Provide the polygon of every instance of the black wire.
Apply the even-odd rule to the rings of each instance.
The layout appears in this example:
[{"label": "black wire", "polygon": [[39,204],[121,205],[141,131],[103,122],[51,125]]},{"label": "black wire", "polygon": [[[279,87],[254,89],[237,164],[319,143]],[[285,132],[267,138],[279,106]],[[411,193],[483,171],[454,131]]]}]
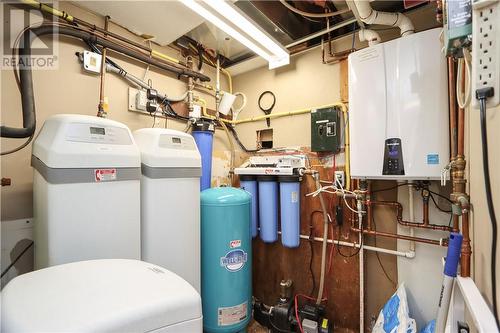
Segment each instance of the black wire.
[{"label": "black wire", "polygon": [[398,185],[387,188],[385,188],[377,190],[372,191],[372,193],[374,193],[386,191],[392,190],[398,188],[402,186],[414,185],[418,185],[414,183],[401,183],[403,184],[398,184]]},{"label": "black wire", "polygon": [[261,149],[248,149],[241,141],[234,127],[232,126],[228,126],[229,130],[232,132],[233,136],[238,144],[241,148],[243,150],[246,152],[252,153],[255,152],[257,152]]},{"label": "black wire", "polygon": [[33,133],[24,143],[17,147],[10,150],[4,151],[0,153],[0,156],[7,155],[19,151],[28,145],[29,145],[32,140],[33,140],[34,136],[35,133]]},{"label": "black wire", "polygon": [[431,190],[427,189],[430,193],[438,196],[446,200],[451,203],[452,203],[454,202],[447,197]]},{"label": "black wire", "polygon": [[351,50],[354,50],[355,42],[356,25],[356,22],[354,22],[353,25],[353,30],[352,43]]},{"label": "black wire", "polygon": [[500,327],[499,322],[497,308],[496,275],[496,264],[497,232],[497,222],[492,197],[489,165],[487,133],[486,114],[486,98],[479,98],[480,108],[480,113],[481,133],[482,143],[483,169],[487,204],[491,222],[492,230],[491,259],[491,276],[493,308],[494,316],[496,321],[497,327]]},{"label": "black wire", "polygon": [[34,242],[32,240],[29,245],[14,259],[4,271],[2,271],[0,278],[3,278],[4,276],[17,262],[28,250],[30,248],[34,245]]},{"label": "black wire", "polygon": [[364,238],[362,232],[363,232],[361,229],[361,243],[358,245],[360,245],[355,252],[351,253],[347,255],[342,253],[340,249],[340,242],[341,228],[339,225],[338,231],[337,244],[335,244],[337,251],[342,257],[346,258],[350,258],[355,256],[359,254],[360,251],[362,246],[363,246]]},{"label": "black wire", "polygon": [[451,210],[447,210],[440,207],[437,203],[434,197],[433,193],[430,192],[429,195],[434,204],[437,209],[444,213],[450,213],[453,211]]},{"label": "black wire", "polygon": [[[397,286],[397,282],[396,284],[393,279],[390,277],[381,261],[380,257],[378,252],[375,252],[378,262],[383,272],[386,277],[393,285],[393,286]],[[376,223],[375,221],[374,214],[372,214],[372,219],[371,217],[374,227],[375,232],[377,229]],[[377,246],[377,237],[375,234],[374,239],[374,244],[376,248]]]}]

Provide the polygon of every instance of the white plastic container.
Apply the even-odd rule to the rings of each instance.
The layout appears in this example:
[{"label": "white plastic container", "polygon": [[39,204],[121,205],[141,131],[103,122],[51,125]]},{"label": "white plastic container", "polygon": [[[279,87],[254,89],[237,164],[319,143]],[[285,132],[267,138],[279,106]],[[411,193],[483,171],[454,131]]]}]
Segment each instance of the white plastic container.
[{"label": "white plastic container", "polygon": [[442,56],[439,35],[442,29],[433,29],[403,37],[363,49],[349,55],[349,113],[351,176],[355,178],[402,179],[440,179],[441,172],[448,163],[449,157],[449,139],[447,74],[445,57]]},{"label": "white plastic container", "polygon": [[66,332],[118,332],[193,333],[202,333],[202,319],[201,300],[198,293],[192,286],[175,274],[158,266],[135,260],[109,259],[78,262],[56,266],[24,274],[15,278],[2,290],[1,309],[1,331],[5,333]]},{"label": "white plastic container", "polygon": [[141,153],[142,168],[141,189],[142,260],[161,266],[179,275],[200,291],[200,192],[201,158],[193,137],[183,132],[158,128],[148,128],[135,131],[134,136]]},{"label": "white plastic container", "polygon": [[115,121],[96,117],[80,115],[56,115],[46,120],[33,145],[32,165],[34,169],[34,217],[35,269],[82,260],[111,258],[140,259],[140,154],[128,127]]}]

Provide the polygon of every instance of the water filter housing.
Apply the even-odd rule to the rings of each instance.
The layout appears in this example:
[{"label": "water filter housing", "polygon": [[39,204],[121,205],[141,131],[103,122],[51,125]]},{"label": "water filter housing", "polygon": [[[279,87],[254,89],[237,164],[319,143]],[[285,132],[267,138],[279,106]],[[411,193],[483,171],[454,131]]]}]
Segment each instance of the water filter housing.
[{"label": "water filter housing", "polygon": [[188,282],[199,291],[201,282],[200,271],[200,193],[201,159],[193,137],[187,133],[163,128],[146,128],[135,131],[133,135],[141,152],[142,172],[141,183],[141,260],[161,266],[177,274]]},{"label": "water filter housing", "polygon": [[244,190],[228,187],[206,189],[201,195],[202,251],[202,300],[204,332],[213,333],[230,333],[243,332],[251,319],[252,307],[252,256],[250,227],[251,203],[251,195]]},{"label": "water filter housing", "polygon": [[115,258],[130,259],[140,259],[140,154],[128,127],[118,122],[93,116],[61,114],[47,118],[33,145],[32,162],[34,169],[33,193],[34,197],[34,217],[35,269],[82,260]]},{"label": "water filter housing", "polygon": [[441,29],[432,29],[379,44],[360,50],[349,55],[349,114],[351,173],[352,178],[371,179],[440,179],[441,172],[448,163],[449,157],[449,138],[447,72],[445,58],[442,54],[439,36]]}]

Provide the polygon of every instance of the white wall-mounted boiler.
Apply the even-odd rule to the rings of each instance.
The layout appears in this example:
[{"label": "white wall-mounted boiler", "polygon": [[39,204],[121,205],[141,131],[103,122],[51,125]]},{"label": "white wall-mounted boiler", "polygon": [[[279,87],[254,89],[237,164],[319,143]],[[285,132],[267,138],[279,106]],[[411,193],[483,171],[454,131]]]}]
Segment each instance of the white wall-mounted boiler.
[{"label": "white wall-mounted boiler", "polygon": [[440,29],[432,29],[379,44],[352,53],[349,57],[349,111],[351,174],[352,178],[369,179],[440,179],[442,169],[449,163],[449,139],[447,73],[446,60],[441,51],[441,44],[439,39]]}]

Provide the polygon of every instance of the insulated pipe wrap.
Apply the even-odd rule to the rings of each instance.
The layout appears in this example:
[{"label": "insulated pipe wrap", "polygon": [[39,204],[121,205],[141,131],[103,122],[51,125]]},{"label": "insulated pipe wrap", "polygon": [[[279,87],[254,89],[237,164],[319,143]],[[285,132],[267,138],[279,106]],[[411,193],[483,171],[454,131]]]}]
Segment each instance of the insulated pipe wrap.
[{"label": "insulated pipe wrap", "polygon": [[0,136],[11,138],[26,138],[32,136],[36,127],[36,121],[32,74],[32,70],[30,65],[31,55],[31,44],[34,39],[42,36],[55,33],[81,39],[115,51],[162,69],[172,72],[180,76],[186,76],[200,79],[202,81],[210,81],[209,77],[194,71],[180,68],[152,59],[139,51],[135,51],[103,38],[94,35],[88,32],[69,27],[56,27],[47,25],[43,25],[38,27],[27,29],[22,36],[25,47],[19,49],[19,55],[20,59],[27,59],[23,62],[29,65],[20,66],[19,74],[22,104],[23,127],[19,128],[4,126],[0,126]]}]

